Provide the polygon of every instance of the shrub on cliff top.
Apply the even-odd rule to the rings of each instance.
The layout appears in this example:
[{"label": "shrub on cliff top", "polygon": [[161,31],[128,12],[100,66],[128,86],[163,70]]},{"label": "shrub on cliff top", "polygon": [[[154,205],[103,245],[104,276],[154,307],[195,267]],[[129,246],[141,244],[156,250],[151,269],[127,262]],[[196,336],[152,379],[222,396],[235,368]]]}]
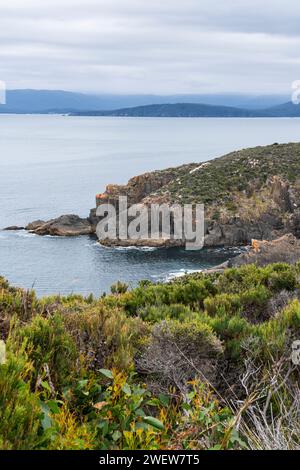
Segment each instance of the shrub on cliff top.
[{"label": "shrub on cliff top", "polygon": [[0,448],[3,450],[20,450],[33,449],[39,446],[41,440],[38,434],[40,426],[40,422],[41,412],[38,395],[30,390],[28,381],[33,371],[33,365],[27,358],[22,347],[17,354],[11,352],[8,344],[7,359],[5,364],[0,364]]},{"label": "shrub on cliff top", "polygon": [[44,378],[48,374],[48,379],[52,382],[54,387],[60,389],[70,381],[76,369],[76,364],[75,362],[77,357],[75,344],[68,332],[66,331],[61,317],[58,313],[49,318],[44,318],[40,316],[33,317],[32,322],[20,327],[16,326],[14,333],[14,339],[17,343],[16,348],[19,347],[20,342],[26,341],[26,348],[29,359],[33,362],[34,371],[32,375],[33,383],[39,378]]},{"label": "shrub on cliff top", "polygon": [[200,377],[200,379],[211,383],[215,382],[216,362],[223,354],[223,348],[221,343],[210,326],[197,320],[189,321],[182,323],[172,320],[168,320],[155,325],[152,331],[152,335],[142,349],[136,360],[137,370],[147,375],[154,388],[163,391],[167,391],[170,386],[175,386],[183,393],[187,391],[189,381],[196,377]]}]

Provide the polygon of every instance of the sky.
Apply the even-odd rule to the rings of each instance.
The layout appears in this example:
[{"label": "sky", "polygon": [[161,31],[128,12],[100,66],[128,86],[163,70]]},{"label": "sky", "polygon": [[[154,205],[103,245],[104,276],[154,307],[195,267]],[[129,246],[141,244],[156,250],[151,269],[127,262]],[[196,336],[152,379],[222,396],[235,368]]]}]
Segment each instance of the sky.
[{"label": "sky", "polygon": [[5,81],[7,88],[61,89],[94,93],[138,94],[218,93],[231,92],[258,94],[289,93],[293,80],[300,80],[300,0],[86,0],[0,0],[0,80]]}]

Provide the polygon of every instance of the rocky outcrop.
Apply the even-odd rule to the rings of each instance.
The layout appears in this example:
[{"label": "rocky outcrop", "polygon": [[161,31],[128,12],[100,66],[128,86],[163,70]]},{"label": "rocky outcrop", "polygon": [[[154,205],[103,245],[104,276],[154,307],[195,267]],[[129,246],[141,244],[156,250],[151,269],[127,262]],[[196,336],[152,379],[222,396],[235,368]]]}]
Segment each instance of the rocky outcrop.
[{"label": "rocky outcrop", "polygon": [[[249,245],[252,239],[262,239],[273,240],[287,233],[292,233],[300,238],[300,213],[298,206],[299,192],[277,176],[268,179],[263,186],[249,193],[235,193],[232,200],[236,207],[234,216],[227,208],[227,204],[206,204],[205,209],[206,220],[205,227],[205,238],[204,243],[206,247],[225,246],[234,246]],[[132,188],[129,184],[130,203],[140,203],[148,207],[153,203],[159,203],[168,202],[168,195],[157,194],[155,191],[139,200],[140,195],[145,193],[137,189],[133,196]],[[110,185],[107,191],[96,199],[98,206],[102,201],[113,203],[118,211],[117,203],[119,195],[126,195],[125,185],[119,194],[116,185],[112,193]],[[131,245],[153,245],[150,239],[130,240]],[[121,240],[105,240],[106,245],[117,245],[127,246],[129,242]],[[93,211],[93,223],[95,227],[99,220]],[[218,214],[217,220],[213,219],[217,207]],[[171,241],[166,240],[165,246],[173,245]],[[176,245],[185,245],[183,240],[180,244],[177,240]]]},{"label": "rocky outcrop", "polygon": [[248,245],[252,239],[265,239],[272,240],[279,237],[288,232],[290,232],[292,221],[288,224],[283,222],[282,217],[271,212],[262,214],[259,218],[250,220],[239,217],[230,217],[220,222],[212,221],[208,221],[207,229],[205,237],[205,246],[211,247],[216,246],[233,246]]},{"label": "rocky outcrop", "polygon": [[131,178],[126,185],[115,185],[111,184],[107,185],[104,193],[96,195],[96,207],[104,203],[117,204],[119,196],[126,196],[129,204],[135,204],[144,201],[147,196],[154,195],[156,191],[162,188],[169,183],[175,178],[178,171],[181,172],[186,168],[190,168],[192,165],[183,165],[182,167],[158,171],[150,172]]},{"label": "rocky outcrop", "polygon": [[15,226],[9,226],[3,229],[6,231],[14,231],[23,230],[26,228],[21,226],[17,226],[13,225]]},{"label": "rocky outcrop", "polygon": [[[300,239],[300,144],[288,144],[253,148],[231,153],[223,157],[199,164],[192,164],[143,174],[130,179],[126,185],[107,185],[105,192],[96,196],[96,208],[92,209],[86,219],[68,215],[46,222],[38,221],[25,227],[39,234],[70,235],[95,233],[99,219],[96,215],[96,209],[100,204],[111,203],[119,212],[118,201],[119,196],[126,196],[129,205],[138,203],[148,208],[152,203],[179,203],[183,204],[203,203],[205,207],[205,247],[250,245],[252,239],[264,240],[276,240],[289,232]],[[124,245],[173,246],[172,240],[162,236],[158,241],[145,238],[137,240],[100,240],[104,245]],[[176,246],[181,244],[176,240]]]},{"label": "rocky outcrop", "polygon": [[112,247],[116,247],[120,246],[125,247],[133,246],[140,247],[146,247],[144,246],[151,247],[159,248],[166,247],[164,248],[178,247],[182,247],[184,242],[168,238],[162,238],[156,239],[152,238],[132,240],[130,239],[126,240],[114,239],[109,239],[107,238],[100,240],[101,245],[106,246]]},{"label": "rocky outcrop", "polygon": [[300,261],[300,240],[296,238],[293,234],[289,233],[277,239],[270,241],[253,239],[250,246],[246,247],[244,252],[235,257],[228,260],[223,263],[212,268],[202,271],[207,274],[216,273],[221,273],[228,268],[237,267],[248,264],[255,264],[259,266],[263,266],[274,263],[283,263],[294,264]]},{"label": "rocky outcrop", "polygon": [[46,221],[38,219],[28,224],[25,228],[27,230],[33,232],[43,226],[43,225],[47,223]]},{"label": "rocky outcrop", "polygon": [[59,217],[45,222],[41,220],[35,221],[27,225],[26,230],[35,233],[39,235],[74,236],[83,235],[88,235],[94,233],[94,230],[88,218],[81,218],[76,215],[64,215]]},{"label": "rocky outcrop", "polygon": [[289,192],[289,183],[285,181],[282,181],[280,177],[274,176],[270,183],[271,192],[271,196],[276,204],[280,207],[282,211],[287,212],[293,212],[294,208],[291,200],[291,196]]},{"label": "rocky outcrop", "polygon": [[[220,158],[199,164],[193,164],[163,171],[150,173],[132,178],[126,186],[108,185],[105,192],[97,196],[96,201],[97,206],[102,203],[112,203],[118,210],[118,197],[127,195],[129,204],[139,203],[148,206],[153,203],[204,203],[206,220],[205,233],[205,247],[224,246],[249,245],[252,239],[262,239],[273,240],[287,233],[300,237],[300,144],[288,144],[248,149],[233,153]],[[151,243],[148,239],[136,241],[132,240],[131,244]],[[128,242],[118,241],[121,246]],[[111,242],[106,240],[107,245]],[[110,243],[115,245],[116,241]]]},{"label": "rocky outcrop", "polygon": [[243,253],[227,262],[229,267],[255,263],[256,265],[263,266],[272,263],[284,262],[285,263],[294,264],[300,260],[300,240],[291,234],[287,234],[273,241],[259,240],[252,240],[251,245],[246,253]]}]

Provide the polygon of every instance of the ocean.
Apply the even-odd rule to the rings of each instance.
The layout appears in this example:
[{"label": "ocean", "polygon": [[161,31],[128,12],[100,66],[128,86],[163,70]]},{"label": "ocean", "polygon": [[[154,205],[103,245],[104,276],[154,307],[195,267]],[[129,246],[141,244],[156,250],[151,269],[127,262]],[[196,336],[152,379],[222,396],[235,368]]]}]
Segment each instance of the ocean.
[{"label": "ocean", "polygon": [[[245,147],[298,141],[300,137],[300,119],[159,118],[74,117],[55,115],[0,115],[0,228],[12,225],[24,225],[36,219],[47,219],[71,212],[84,217],[95,204],[95,194],[104,191],[106,184],[111,183],[124,184],[131,177],[144,172],[192,162],[202,162]],[[182,249],[119,248],[115,249],[101,247],[94,238],[85,236],[72,238],[40,237],[23,231],[13,232],[0,231],[0,275],[4,276],[14,285],[35,289],[38,295],[78,293],[85,295],[92,293],[97,296],[106,291],[119,279],[134,287],[141,279],[161,281],[216,265],[236,254],[236,250],[202,250],[198,252],[189,252]]]}]

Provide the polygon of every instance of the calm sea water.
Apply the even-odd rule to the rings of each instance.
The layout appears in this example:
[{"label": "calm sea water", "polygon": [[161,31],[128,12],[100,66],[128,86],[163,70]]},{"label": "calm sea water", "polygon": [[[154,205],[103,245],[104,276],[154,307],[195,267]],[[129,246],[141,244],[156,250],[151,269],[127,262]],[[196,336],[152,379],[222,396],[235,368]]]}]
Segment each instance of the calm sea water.
[{"label": "calm sea water", "polygon": [[[116,118],[0,115],[0,228],[10,225],[22,225],[38,218],[47,219],[65,213],[75,213],[85,217],[94,205],[94,194],[104,191],[106,183],[124,183],[131,177],[146,171],[174,166],[184,163],[205,161],[233,150],[251,146],[300,140],[300,119],[196,119]],[[190,252],[184,250],[116,249],[101,248],[91,237],[62,238],[40,237],[23,232],[2,232],[0,234],[0,274],[8,278],[11,283],[29,288],[34,286],[39,295],[74,292],[86,294],[91,292],[98,295],[119,279],[134,285],[141,279],[162,280],[178,274],[218,264],[232,254],[221,250]]]}]

